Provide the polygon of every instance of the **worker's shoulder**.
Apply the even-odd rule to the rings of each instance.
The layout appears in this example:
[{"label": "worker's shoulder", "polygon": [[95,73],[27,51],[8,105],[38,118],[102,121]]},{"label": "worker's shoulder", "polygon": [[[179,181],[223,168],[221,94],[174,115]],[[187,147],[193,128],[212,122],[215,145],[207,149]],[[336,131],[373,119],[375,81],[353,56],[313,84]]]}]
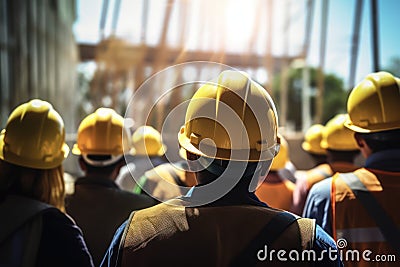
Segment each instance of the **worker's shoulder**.
[{"label": "worker's shoulder", "polygon": [[330,177],[320,181],[312,186],[309,193],[309,199],[310,197],[310,196],[320,198],[330,198],[331,191],[332,177]]},{"label": "worker's shoulder", "polygon": [[182,173],[186,170],[188,170],[188,166],[186,161],[178,161],[180,162],[169,163],[171,162],[165,163],[163,163],[151,169],[147,170],[144,174],[147,178],[164,178],[166,173],[172,174],[176,173],[177,174]]},{"label": "worker's shoulder", "polygon": [[123,190],[115,190],[114,195],[115,195],[113,199],[117,199],[121,202],[131,206],[140,206],[140,208],[144,208],[152,206],[159,203],[149,196],[141,194],[137,194]]},{"label": "worker's shoulder", "polygon": [[202,221],[206,223],[210,222],[225,221],[228,223],[232,222],[239,223],[243,222],[244,223],[249,220],[253,220],[261,222],[263,221],[267,221],[273,217],[281,213],[287,213],[297,219],[300,217],[282,210],[262,206],[252,205],[242,205],[220,206],[194,206],[189,202],[183,201],[180,199],[173,199],[138,212],[138,217],[144,218],[145,217],[154,217],[155,214],[160,217],[169,218],[176,218],[180,216],[186,218],[189,222]]}]

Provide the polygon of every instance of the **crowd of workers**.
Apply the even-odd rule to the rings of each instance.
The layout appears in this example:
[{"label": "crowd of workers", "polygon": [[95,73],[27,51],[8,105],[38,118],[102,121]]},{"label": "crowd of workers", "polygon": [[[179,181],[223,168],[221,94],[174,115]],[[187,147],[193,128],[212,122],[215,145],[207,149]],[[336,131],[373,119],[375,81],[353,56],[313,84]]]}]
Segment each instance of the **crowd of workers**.
[{"label": "crowd of workers", "polygon": [[[371,73],[352,90],[347,100],[347,114],[338,114],[324,125],[313,125],[305,134],[302,148],[311,155],[315,165],[311,170],[297,170],[290,158],[289,144],[279,131],[275,105],[267,91],[244,72],[224,71],[213,82],[202,85],[191,98],[186,114],[185,123],[177,134],[182,161],[169,162],[164,155],[167,149],[158,131],[150,126],[139,127],[132,134],[124,126],[124,119],[111,108],[99,108],[81,121],[72,153],[79,156],[79,164],[84,174],[75,181],[74,190],[66,194],[62,163],[70,151],[66,143],[63,120],[50,103],[37,99],[21,104],[10,115],[5,128],[0,135],[0,211],[3,215],[0,233],[0,266],[288,266],[386,266],[397,266],[400,255],[399,215],[395,204],[400,201],[400,128],[400,79],[386,72]],[[350,250],[370,251],[370,255],[394,255],[390,261],[379,261],[343,257]],[[358,166],[354,160],[360,153],[365,159],[365,166]]]}]

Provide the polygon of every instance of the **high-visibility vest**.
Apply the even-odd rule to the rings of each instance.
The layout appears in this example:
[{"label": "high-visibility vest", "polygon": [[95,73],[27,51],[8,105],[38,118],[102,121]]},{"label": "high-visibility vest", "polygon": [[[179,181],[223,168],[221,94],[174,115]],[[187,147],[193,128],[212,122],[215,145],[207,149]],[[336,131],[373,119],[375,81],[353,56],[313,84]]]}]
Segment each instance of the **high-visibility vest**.
[{"label": "high-visibility vest", "polygon": [[258,198],[263,202],[267,204],[271,207],[285,210],[289,210],[291,208],[293,200],[293,192],[295,185],[294,183],[288,180],[284,180],[278,183],[269,183],[265,181],[258,187],[255,193]]},{"label": "high-visibility vest", "polygon": [[330,177],[337,172],[341,172],[341,173],[354,171],[359,168],[355,165],[351,163],[347,162],[334,162],[327,164],[329,163],[319,165],[316,167],[306,172],[307,179],[308,189],[311,189],[312,186],[317,183],[329,177]]},{"label": "high-visibility vest", "polygon": [[[355,195],[341,174],[336,174],[332,180],[331,194],[332,214],[332,223],[334,239],[338,242],[338,246],[342,250],[343,260],[346,266],[398,266],[400,259],[395,254],[394,250],[385,239],[380,229],[377,225],[376,220],[370,216],[366,208]],[[400,202],[400,173],[380,171],[381,170],[369,170],[362,168],[353,172],[377,201],[386,213],[398,227],[400,224],[400,214],[398,211],[398,206]],[[397,262],[393,262],[393,256],[397,258]],[[354,259],[359,255],[359,261]],[[365,252],[366,260],[362,257]]]},{"label": "high-visibility vest", "polygon": [[310,170],[306,172],[307,182],[307,188],[309,189],[315,184],[333,175],[333,173],[332,169],[329,164],[325,163],[327,164],[321,164]]},{"label": "high-visibility vest", "polygon": [[303,212],[306,201],[308,194],[311,189],[313,185],[327,178],[331,177],[334,173],[339,172],[350,172],[360,168],[349,162],[332,162],[328,164],[322,164],[312,169],[305,172],[302,171],[297,173],[298,179],[296,182],[296,186],[293,192],[293,205],[290,210],[291,211],[297,214],[302,214]]},{"label": "high-visibility vest", "polygon": [[[163,203],[153,207],[135,212],[131,216],[126,228],[120,245],[122,249],[121,266],[231,266],[237,257],[258,236],[265,226],[275,218],[281,211],[265,207],[245,205],[241,206],[228,206],[191,208],[182,206],[177,206]],[[315,231],[315,221],[308,219],[298,218],[280,233],[282,233],[268,249],[284,249],[301,251],[312,247]],[[250,253],[253,260],[264,247],[263,246]],[[271,262],[265,261],[258,261],[256,265],[265,265],[270,266]],[[291,262],[297,266],[307,266],[307,263]],[[275,229],[268,229],[272,234]]]}]

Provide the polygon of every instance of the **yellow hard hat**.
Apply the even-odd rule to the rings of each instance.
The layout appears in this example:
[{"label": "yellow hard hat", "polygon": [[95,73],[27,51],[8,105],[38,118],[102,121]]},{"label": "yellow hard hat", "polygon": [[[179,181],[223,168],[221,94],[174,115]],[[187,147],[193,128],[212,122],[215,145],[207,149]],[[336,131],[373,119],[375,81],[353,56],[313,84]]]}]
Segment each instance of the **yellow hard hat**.
[{"label": "yellow hard hat", "polygon": [[110,108],[98,108],[95,112],[89,115],[82,120],[79,126],[78,130],[77,143],[73,145],[72,153],[78,155],[122,155],[128,153],[131,148],[129,140],[129,133],[125,127],[124,129],[124,121],[123,117],[116,113],[116,111]]},{"label": "yellow hard hat", "polygon": [[304,139],[305,139],[303,143],[302,144],[302,148],[306,151],[310,153],[324,155],[326,154],[326,150],[321,147],[320,145],[322,138],[322,132],[324,128],[325,127],[321,124],[314,124],[306,131]]},{"label": "yellow hard hat", "polygon": [[162,143],[161,134],[156,129],[151,126],[141,126],[133,133],[132,138],[134,150],[133,149],[133,154],[138,155],[159,156],[164,155],[167,149],[166,145]]},{"label": "yellow hard hat", "polygon": [[364,133],[370,133],[396,129],[400,129],[400,114],[399,110],[400,96],[400,80],[387,72],[378,72],[370,74],[353,89],[349,96],[347,104],[347,111],[349,115],[349,118],[344,125],[355,132]]},{"label": "yellow hard hat", "polygon": [[191,99],[186,112],[185,125],[181,127],[178,137],[179,144],[186,150],[196,155],[226,160],[239,161],[249,161],[254,162],[271,160],[279,150],[277,134],[277,118],[275,106],[267,91],[261,86],[249,78],[247,74],[237,71],[224,71],[218,77],[216,81],[206,83],[198,89]]},{"label": "yellow hard hat", "polygon": [[284,168],[286,164],[286,163],[290,161],[289,152],[289,146],[287,142],[284,137],[280,134],[278,132],[278,136],[280,140],[280,149],[278,153],[274,159],[273,160],[271,167],[271,171],[277,171]]},{"label": "yellow hard hat", "polygon": [[180,157],[183,159],[187,160],[186,150],[181,147],[179,148],[179,152],[178,152]]},{"label": "yellow hard hat", "polygon": [[65,130],[63,120],[50,103],[38,99],[34,99],[17,107],[10,115],[7,122],[6,128],[1,131],[0,138],[0,158],[5,161],[17,165],[31,168],[42,169],[51,169],[59,166],[68,155],[69,151],[68,145],[65,142]]},{"label": "yellow hard hat", "polygon": [[321,147],[325,149],[340,150],[358,150],[358,146],[356,141],[354,137],[354,132],[353,132],[344,126],[345,121],[349,118],[347,114],[338,114],[329,121],[328,121],[323,130],[321,145]]}]

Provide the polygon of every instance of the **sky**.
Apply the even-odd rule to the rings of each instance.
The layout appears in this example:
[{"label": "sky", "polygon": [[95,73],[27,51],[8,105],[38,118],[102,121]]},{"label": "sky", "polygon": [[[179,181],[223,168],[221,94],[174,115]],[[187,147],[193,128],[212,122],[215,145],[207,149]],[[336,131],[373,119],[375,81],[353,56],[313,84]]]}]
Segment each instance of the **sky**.
[{"label": "sky", "polygon": [[[182,14],[180,9],[173,9],[171,24],[167,39],[170,44],[178,43],[180,29],[187,31],[187,37],[184,42],[185,49],[215,50],[224,46],[225,51],[241,53],[251,48],[261,55],[265,54],[267,24],[266,26],[265,10],[258,8],[262,0],[210,0],[206,7],[201,7],[200,3],[208,2],[202,0],[185,0],[191,2],[191,8],[187,26],[180,25],[178,17]],[[353,19],[356,0],[328,0],[328,25],[325,63],[324,67],[326,72],[335,74],[344,79],[346,87],[349,79],[351,43],[353,27]],[[300,51],[304,37],[305,5],[306,0],[275,0],[273,15],[274,25],[272,35],[272,53],[276,55],[284,55],[286,50],[290,55],[295,55]],[[162,14],[167,0],[149,0],[149,12],[147,30],[144,39],[141,33],[142,21],[141,19],[143,0],[121,0],[121,6],[116,35],[129,39],[132,43],[137,43],[143,40],[150,45],[156,45],[161,35]],[[398,11],[400,7],[400,1],[394,0],[378,0],[379,13],[380,61],[381,68],[387,66],[391,58],[400,56],[398,27]],[[77,20],[74,26],[77,42],[97,43],[100,39],[99,22],[102,0],[78,0]],[[372,71],[371,32],[371,0],[364,0],[360,36],[360,43],[357,66],[356,83]],[[317,66],[321,63],[319,59],[321,14],[322,0],[315,0],[315,6],[310,47],[307,62],[310,66]],[[283,34],[285,25],[285,12],[289,13],[290,23],[287,49]],[[111,24],[114,0],[110,0],[110,5],[108,19],[105,31],[107,35],[111,32]],[[250,42],[251,38],[256,33],[256,42]],[[199,32],[207,34],[200,36]],[[259,15],[262,19],[256,20]]]},{"label": "sky", "polygon": [[[351,40],[353,28],[353,18],[355,10],[355,0],[351,1],[341,0],[329,0],[329,9],[328,26],[326,56],[326,69],[338,74],[346,79],[347,82],[350,67],[350,62]],[[381,69],[389,64],[391,58],[400,56],[400,51],[398,47],[400,37],[396,26],[399,20],[398,15],[398,11],[400,7],[400,1],[392,0],[378,0],[378,7],[380,11],[378,14],[379,24],[379,31],[380,63]],[[360,80],[369,73],[373,71],[372,62],[371,27],[371,0],[364,0],[362,15],[362,21],[360,31],[360,39],[357,69],[356,82]],[[322,1],[317,1],[316,12],[314,22],[321,21],[321,12],[319,12]],[[319,64],[318,53],[310,53],[310,57],[309,61],[313,64]],[[319,50],[319,41],[316,37],[312,43],[311,51]],[[319,33],[319,25],[314,23],[314,29],[313,33]]]}]

